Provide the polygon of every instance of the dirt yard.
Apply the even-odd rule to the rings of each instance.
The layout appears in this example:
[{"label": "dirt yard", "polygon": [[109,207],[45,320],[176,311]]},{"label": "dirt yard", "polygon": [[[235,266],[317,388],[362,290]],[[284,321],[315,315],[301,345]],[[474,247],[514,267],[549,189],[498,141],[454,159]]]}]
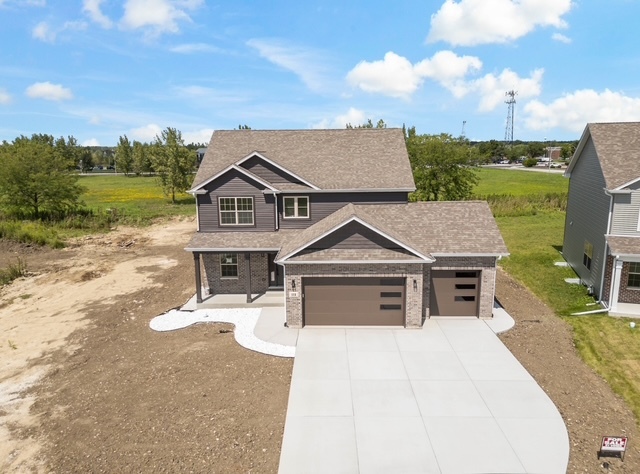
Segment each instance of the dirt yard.
[{"label": "dirt yard", "polygon": [[[0,472],[94,473],[129,472],[276,472],[293,360],[266,356],[243,349],[236,344],[229,325],[204,324],[169,333],[155,333],[148,328],[149,319],[185,302],[192,295],[194,282],[192,257],[182,250],[195,226],[192,220],[166,222],[147,229],[119,229],[105,236],[85,238],[60,251],[0,243],[0,266],[20,255],[26,260],[31,274],[0,290]],[[498,281],[498,298],[517,321],[516,327],[501,337],[553,399],[569,427],[571,447],[569,473],[640,472],[640,454],[637,447],[638,431],[630,410],[577,356],[568,326],[527,291],[501,272]],[[624,462],[616,459],[596,460],[601,435],[626,434],[632,443]]]}]

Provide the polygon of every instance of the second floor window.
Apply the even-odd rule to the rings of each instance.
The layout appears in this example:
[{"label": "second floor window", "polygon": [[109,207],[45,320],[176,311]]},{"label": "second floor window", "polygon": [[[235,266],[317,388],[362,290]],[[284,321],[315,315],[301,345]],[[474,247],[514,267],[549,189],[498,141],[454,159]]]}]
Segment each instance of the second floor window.
[{"label": "second floor window", "polygon": [[283,197],[284,207],[284,218],[309,218],[309,201],[308,197]]},{"label": "second floor window", "polygon": [[253,197],[219,197],[220,221],[220,225],[254,225],[254,214]]}]

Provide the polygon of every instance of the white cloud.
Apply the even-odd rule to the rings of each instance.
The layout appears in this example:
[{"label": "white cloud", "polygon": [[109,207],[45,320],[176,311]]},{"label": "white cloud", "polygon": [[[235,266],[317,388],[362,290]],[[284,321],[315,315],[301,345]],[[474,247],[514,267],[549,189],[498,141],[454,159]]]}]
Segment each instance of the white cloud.
[{"label": "white cloud", "polygon": [[59,84],[53,84],[49,82],[42,82],[38,83],[34,83],[26,89],[26,95],[31,98],[55,101],[59,101],[72,99],[73,95],[70,89],[66,88]]},{"label": "white cloud", "polygon": [[521,77],[516,73],[508,69],[504,69],[499,75],[489,74],[475,80],[469,82],[466,86],[469,92],[477,93],[480,98],[478,109],[481,112],[488,112],[503,104],[505,97],[505,93],[510,90],[517,90],[519,100],[540,96],[542,79],[544,73],[544,69],[537,69],[533,71],[529,77]]},{"label": "white cloud", "polygon": [[129,134],[131,138],[143,142],[151,142],[155,140],[156,136],[160,136],[162,129],[158,124],[152,123],[138,128],[131,129]]},{"label": "white cloud", "polygon": [[182,132],[182,137],[185,145],[192,143],[201,143],[208,144],[211,138],[214,129],[202,129],[198,130]]},{"label": "white cloud", "polygon": [[101,9],[101,5],[104,0],[83,0],[83,12],[87,13],[91,20],[103,27],[103,28],[108,29],[113,26],[113,22],[103,13]]},{"label": "white cloud", "polygon": [[557,32],[552,35],[552,39],[556,41],[561,42],[566,44],[570,44],[572,42],[571,38],[568,37],[560,33],[557,33]]},{"label": "white cloud", "polygon": [[100,144],[96,138],[91,138],[82,142],[82,146],[100,146]]},{"label": "white cloud", "polygon": [[190,44],[185,44],[177,45],[173,47],[169,48],[169,51],[176,53],[183,54],[206,53],[211,52],[221,52],[222,50],[215,46],[209,44],[203,43],[192,43]]},{"label": "white cloud", "polygon": [[456,46],[472,46],[481,44],[500,43],[506,43],[517,39],[528,34],[536,28],[549,26],[557,28],[566,28],[567,24],[562,17],[570,11],[574,4],[571,0],[461,0],[457,2],[453,0],[446,0],[438,12],[431,16],[431,28],[427,38],[428,42],[443,41]]},{"label": "white cloud", "polygon": [[278,41],[272,40],[252,39],[246,42],[248,46],[257,50],[260,56],[277,65],[297,75],[310,90],[318,92],[326,88],[326,82],[323,77],[323,67],[320,63],[319,55],[317,51],[286,45]]},{"label": "white cloud", "polygon": [[355,66],[347,75],[347,80],[350,84],[370,93],[376,93],[393,97],[407,99],[428,79],[436,82],[451,92],[455,98],[462,98],[472,93],[478,94],[479,100],[478,109],[482,112],[493,110],[504,101],[505,92],[512,89],[517,90],[520,98],[531,98],[540,95],[542,78],[544,71],[540,69],[534,70],[529,77],[522,77],[509,69],[505,69],[498,75],[491,73],[475,79],[469,79],[468,76],[477,72],[482,68],[482,62],[475,56],[459,56],[450,51],[441,51],[436,53],[429,59],[424,59],[414,65],[407,59],[389,51],[382,60],[371,62],[364,61]]},{"label": "white cloud", "polygon": [[426,59],[413,65],[409,60],[392,52],[386,53],[383,60],[369,62],[363,61],[356,65],[347,75],[347,80],[350,84],[367,92],[376,93],[399,98],[408,98],[422,85],[425,79],[429,78],[439,83],[453,92],[459,89],[461,80],[470,73],[481,69],[482,63],[478,58],[471,56],[458,56],[450,51],[439,51],[430,59]]},{"label": "white cloud", "polygon": [[191,19],[186,10],[194,10],[203,4],[203,0],[126,0],[124,7],[124,15],[121,20],[121,25],[126,29],[144,29],[149,35],[156,36],[163,33],[178,33],[180,30],[179,23],[184,22],[190,22]]},{"label": "white cloud", "polygon": [[529,129],[538,130],[557,128],[562,128],[573,132],[580,133],[588,122],[640,121],[640,98],[626,96],[622,93],[610,91],[606,88],[602,93],[591,89],[582,89],[562,96],[549,104],[545,104],[535,99],[524,106],[525,124]]},{"label": "white cloud", "polygon": [[3,89],[0,89],[0,105],[8,105],[12,100],[11,96]]},{"label": "white cloud", "polygon": [[46,42],[53,43],[56,37],[56,32],[52,30],[50,26],[44,21],[39,23],[33,28],[32,33],[32,37],[39,40]]},{"label": "white cloud", "polygon": [[53,43],[56,41],[58,34],[67,30],[72,30],[79,31],[87,29],[87,23],[83,21],[68,21],[63,24],[62,27],[55,28],[51,27],[48,23],[43,21],[37,24],[32,31],[32,37],[45,42]]},{"label": "white cloud", "polygon": [[355,126],[360,125],[366,122],[365,113],[361,110],[351,107],[345,114],[341,114],[332,119],[324,119],[317,123],[312,125],[312,128],[317,129],[344,129],[349,123]]}]

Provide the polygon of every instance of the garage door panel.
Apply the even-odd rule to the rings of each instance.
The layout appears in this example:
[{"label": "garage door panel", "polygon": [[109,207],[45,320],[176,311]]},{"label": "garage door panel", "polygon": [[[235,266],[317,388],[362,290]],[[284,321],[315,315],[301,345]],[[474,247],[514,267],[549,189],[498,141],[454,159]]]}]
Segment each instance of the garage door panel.
[{"label": "garage door panel", "polygon": [[478,316],[478,306],[480,286],[480,271],[452,270],[433,270],[431,277],[430,312],[431,316]]},{"label": "garage door panel", "polygon": [[404,325],[405,306],[404,302],[405,290],[403,278],[387,278],[383,279],[370,277],[338,278],[307,278],[303,279],[304,309],[305,325]]}]

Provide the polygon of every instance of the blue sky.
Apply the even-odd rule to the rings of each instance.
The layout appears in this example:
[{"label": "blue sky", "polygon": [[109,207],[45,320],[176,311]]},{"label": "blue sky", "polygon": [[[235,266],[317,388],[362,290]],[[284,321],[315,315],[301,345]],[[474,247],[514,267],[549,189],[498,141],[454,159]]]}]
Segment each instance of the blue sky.
[{"label": "blue sky", "polygon": [[344,124],[384,119],[388,126],[416,126],[418,133],[448,133],[458,136],[465,122],[465,136],[474,140],[504,139],[507,110],[504,92],[516,89],[514,138],[525,140],[577,140],[587,122],[640,120],[640,0],[542,0],[332,1],[105,0],[0,0],[0,140],[38,133],[76,137],[82,145],[115,145],[120,135],[147,142],[168,125],[180,129],[186,142],[208,142],[213,129],[231,129],[245,123],[255,129],[344,128]]}]

